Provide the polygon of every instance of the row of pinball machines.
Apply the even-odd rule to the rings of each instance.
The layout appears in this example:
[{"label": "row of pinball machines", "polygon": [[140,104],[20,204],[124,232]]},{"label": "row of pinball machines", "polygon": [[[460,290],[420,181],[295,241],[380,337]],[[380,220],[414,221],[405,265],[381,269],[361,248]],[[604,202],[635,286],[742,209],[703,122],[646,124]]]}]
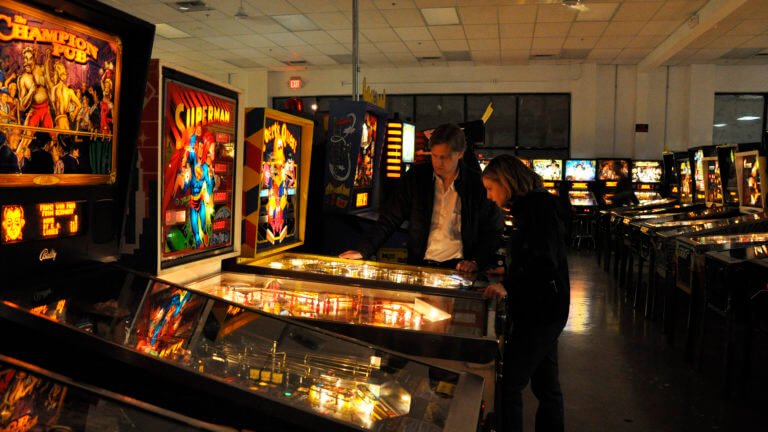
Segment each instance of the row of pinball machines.
[{"label": "row of pinball machines", "polygon": [[[11,2],[0,8],[17,25],[38,25],[36,42],[20,37],[2,42],[0,55],[20,56],[31,66],[18,74],[43,72],[50,65],[33,55],[40,45],[60,49],[56,62],[74,77],[69,84],[103,95],[102,128],[85,132],[73,125],[26,122],[8,126],[19,130],[35,161],[44,153],[63,159],[58,152],[35,142],[42,137],[72,136],[80,155],[69,152],[79,165],[75,170],[28,171],[0,174],[2,229],[0,260],[9,271],[0,291],[0,320],[4,335],[0,355],[66,376],[70,380],[123,395],[202,422],[202,429],[216,425],[239,429],[344,430],[476,430],[482,415],[484,394],[494,383],[473,373],[434,363],[440,360],[477,363],[495,362],[499,351],[496,304],[474,291],[472,274],[289,252],[302,244],[305,234],[313,129],[312,121],[265,108],[243,108],[239,90],[182,68],[149,59],[154,27],[97,2],[37,2],[34,7]],[[383,155],[407,161],[394,138],[385,149],[386,112],[371,104],[339,101],[330,108],[323,202],[327,211],[356,212],[374,206]],[[41,406],[24,404],[24,409],[3,409],[0,427],[43,416]],[[71,35],[83,53],[42,38],[54,30]],[[54,425],[68,418],[57,413],[45,421]],[[21,150],[16,161],[29,163]],[[34,107],[22,115],[35,119]],[[79,63],[80,56],[95,57]]]},{"label": "row of pinball machines", "polygon": [[[730,326],[733,308],[742,309],[747,302],[740,288],[732,291],[732,281],[725,277],[731,270],[722,270],[760,256],[768,243],[768,217],[765,206],[766,188],[765,154],[759,144],[695,148],[687,152],[664,154],[665,164],[669,169],[669,194],[676,201],[659,203],[653,206],[636,206],[609,210],[612,238],[610,248],[603,256],[608,271],[613,252],[614,274],[619,281],[618,286],[624,290],[625,300],[644,310],[645,317],[663,320],[665,333],[680,341],[687,358],[699,361],[706,345],[710,348],[718,345],[704,339],[706,317],[715,314],[727,318]],[[729,346],[725,350],[729,374],[733,374],[733,352]],[[749,276],[761,289],[765,288],[766,278]],[[741,307],[730,302],[735,291],[740,295]],[[750,294],[760,293],[753,289]]]}]

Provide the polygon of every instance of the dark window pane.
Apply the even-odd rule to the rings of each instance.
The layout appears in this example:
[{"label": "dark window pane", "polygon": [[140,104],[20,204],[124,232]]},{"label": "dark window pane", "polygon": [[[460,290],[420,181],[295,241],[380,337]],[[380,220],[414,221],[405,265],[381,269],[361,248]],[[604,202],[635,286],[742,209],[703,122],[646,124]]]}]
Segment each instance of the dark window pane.
[{"label": "dark window pane", "polygon": [[400,120],[413,122],[414,116],[414,96],[410,95],[387,95],[386,100],[387,110],[390,119],[394,119],[397,114]]},{"label": "dark window pane", "polygon": [[465,121],[464,110],[464,96],[460,95],[418,95],[415,102],[416,106],[415,122],[417,130],[431,129],[446,123],[461,123]]},{"label": "dark window pane", "polygon": [[765,112],[765,95],[753,94],[746,94],[736,95],[720,94],[715,96],[713,134],[713,145],[760,142],[762,138],[762,129]]},{"label": "dark window pane", "polygon": [[514,95],[467,95],[467,121],[481,119],[489,103],[492,103],[493,113],[486,123],[485,148],[497,147],[508,148],[514,148],[516,143],[515,140],[515,134],[516,122],[515,124],[516,98]]},{"label": "dark window pane", "polygon": [[518,135],[519,139],[518,144],[521,148],[552,149],[568,149],[569,143],[570,99],[570,95],[519,95]]}]

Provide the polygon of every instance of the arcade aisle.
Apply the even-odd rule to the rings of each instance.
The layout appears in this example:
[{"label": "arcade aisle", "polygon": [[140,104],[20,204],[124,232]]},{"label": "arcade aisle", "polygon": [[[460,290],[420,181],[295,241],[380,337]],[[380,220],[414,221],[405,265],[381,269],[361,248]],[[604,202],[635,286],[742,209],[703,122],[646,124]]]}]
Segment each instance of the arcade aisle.
[{"label": "arcade aisle", "polygon": [[[571,305],[569,322],[560,340],[560,373],[565,401],[566,431],[652,431],[656,432],[699,431],[764,431],[768,420],[768,412],[735,397],[729,400],[720,396],[712,378],[694,370],[692,365],[683,360],[681,350],[668,344],[662,333],[660,322],[650,321],[617,298],[612,277],[598,266],[592,251],[571,251],[569,258],[571,285]],[[536,402],[529,387],[524,394],[525,430],[533,432]]]}]

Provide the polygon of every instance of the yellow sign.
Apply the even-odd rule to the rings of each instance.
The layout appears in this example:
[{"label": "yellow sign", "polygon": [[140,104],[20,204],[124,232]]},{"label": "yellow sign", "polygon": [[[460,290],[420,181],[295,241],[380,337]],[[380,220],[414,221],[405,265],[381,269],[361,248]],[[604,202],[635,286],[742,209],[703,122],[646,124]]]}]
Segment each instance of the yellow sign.
[{"label": "yellow sign", "polygon": [[386,92],[384,89],[381,94],[370,88],[367,84],[366,77],[363,80],[363,89],[362,100],[374,104],[382,108],[386,109]]},{"label": "yellow sign", "polygon": [[493,113],[492,102],[489,102],[489,103],[484,113],[481,118],[483,122],[483,123],[487,123],[487,121]]}]

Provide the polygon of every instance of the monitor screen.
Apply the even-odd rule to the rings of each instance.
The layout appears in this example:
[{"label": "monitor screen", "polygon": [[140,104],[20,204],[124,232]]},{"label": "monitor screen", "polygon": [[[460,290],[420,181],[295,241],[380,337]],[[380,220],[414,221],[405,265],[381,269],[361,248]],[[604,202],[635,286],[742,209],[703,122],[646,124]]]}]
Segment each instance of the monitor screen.
[{"label": "monitor screen", "polygon": [[0,4],[0,28],[0,59],[0,130],[8,140],[0,155],[0,186],[55,186],[109,184],[115,181],[117,158],[117,134],[120,104],[123,44],[119,37],[101,32],[78,22],[71,21],[11,2]]},{"label": "monitor screen", "polygon": [[594,181],[596,176],[596,160],[565,160],[565,181]]},{"label": "monitor screen", "polygon": [[615,159],[613,160],[602,160],[598,161],[598,180],[618,180],[622,177],[629,177],[629,161],[622,159]]},{"label": "monitor screen", "polygon": [[376,138],[378,131],[378,118],[370,112],[366,112],[364,121],[362,125],[362,132],[356,168],[356,172],[354,180],[354,188],[357,190],[371,188],[373,185],[375,162],[375,152]]},{"label": "monitor screen", "polygon": [[534,159],[532,162],[533,170],[545,181],[558,181],[562,180],[562,172],[563,162],[562,160],[544,159]]},{"label": "monitor screen", "polygon": [[402,163],[414,163],[415,145],[415,127],[413,124],[403,123],[402,136]]},{"label": "monitor screen", "polygon": [[266,116],[264,124],[261,183],[259,210],[259,224],[257,234],[257,249],[262,250],[274,245],[282,244],[295,237],[298,202],[297,192],[299,187],[300,159],[302,131],[301,126],[274,119]]},{"label": "monitor screen", "polygon": [[743,206],[763,208],[761,185],[759,159],[757,153],[743,155],[741,167],[739,167],[742,171],[742,195],[739,199]]},{"label": "monitor screen", "polygon": [[234,226],[234,182],[236,178],[235,143],[236,138],[237,106],[236,94],[214,85],[165,68],[163,81],[162,146],[163,185],[161,200],[161,266],[166,267],[177,264],[194,255],[195,259],[213,253],[217,250],[231,248],[233,244]]},{"label": "monitor screen", "polygon": [[596,205],[596,201],[593,193],[588,191],[575,191],[571,190],[569,193],[569,200],[572,206],[592,206]]},{"label": "monitor screen", "polygon": [[661,162],[657,161],[636,161],[633,163],[632,174],[632,179],[633,183],[660,183],[662,179],[663,168]]}]

